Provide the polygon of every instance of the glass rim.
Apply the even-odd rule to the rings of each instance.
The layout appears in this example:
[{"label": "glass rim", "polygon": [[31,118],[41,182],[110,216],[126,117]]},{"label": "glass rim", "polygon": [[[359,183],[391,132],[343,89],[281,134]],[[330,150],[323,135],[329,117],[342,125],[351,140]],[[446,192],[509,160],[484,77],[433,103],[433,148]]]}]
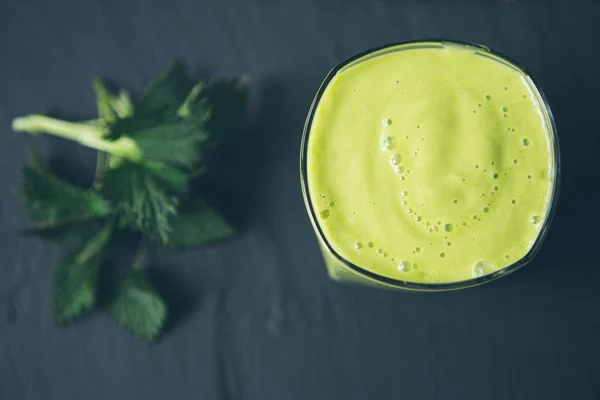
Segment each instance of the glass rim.
[{"label": "glass rim", "polygon": [[[461,289],[480,285],[492,281],[509,274],[523,267],[531,262],[539,251],[547,235],[557,207],[561,176],[560,169],[561,165],[559,145],[557,130],[553,115],[546,97],[539,85],[528,70],[511,58],[486,46],[457,40],[439,39],[423,39],[417,40],[394,42],[367,49],[352,56],[335,65],[329,72],[321,84],[314,98],[304,125],[300,153],[300,173],[302,193],[311,223],[316,234],[331,256],[358,275],[371,281],[390,287],[414,291],[445,291]],[[336,252],[326,238],[320,226],[309,195],[307,166],[308,142],[312,124],[316,110],[325,91],[332,79],[342,70],[354,62],[362,61],[369,55],[376,56],[387,50],[395,51],[399,47],[412,46],[416,48],[439,47],[448,47],[448,45],[456,45],[473,48],[480,55],[489,57],[505,64],[519,71],[529,82],[545,114],[552,141],[554,176],[552,192],[546,217],[535,241],[525,256],[511,264],[490,274],[461,281],[442,283],[431,283],[415,282],[396,279],[375,273],[350,262]]]}]

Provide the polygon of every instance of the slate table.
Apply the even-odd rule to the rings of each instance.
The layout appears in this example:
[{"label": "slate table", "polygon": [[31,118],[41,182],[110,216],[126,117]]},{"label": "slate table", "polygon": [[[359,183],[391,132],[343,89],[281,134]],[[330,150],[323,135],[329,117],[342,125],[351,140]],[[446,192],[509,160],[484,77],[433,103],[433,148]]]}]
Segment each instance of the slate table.
[{"label": "slate table", "polygon": [[[322,399],[486,399],[600,399],[600,311],[599,210],[600,90],[600,5],[594,1],[500,1],[219,0],[209,1],[175,0],[3,0],[0,9],[0,400],[200,399],[289,400]],[[482,43],[518,60],[532,72],[549,99],[558,127],[563,160],[563,183],[555,221],[539,256],[527,268],[483,287],[442,294],[386,292],[334,284],[327,277],[301,198],[298,168],[299,144],[305,116],[320,82],[333,65],[361,50],[392,41],[438,37]],[[67,118],[93,118],[96,109],[89,78],[100,74],[138,94],[145,82],[177,57],[184,59],[197,73],[248,74],[253,78],[252,102],[245,126],[223,152],[223,166],[215,175],[215,194],[244,231],[238,239],[176,256],[154,253],[150,269],[165,283],[168,300],[175,306],[165,337],[152,347],[134,338],[99,312],[63,329],[54,327],[50,310],[52,265],[61,252],[57,246],[15,236],[14,231],[29,222],[14,197],[29,144],[34,146],[75,181],[87,182],[95,165],[92,151],[52,138],[35,139],[13,133],[9,124],[15,116],[50,109]]]}]

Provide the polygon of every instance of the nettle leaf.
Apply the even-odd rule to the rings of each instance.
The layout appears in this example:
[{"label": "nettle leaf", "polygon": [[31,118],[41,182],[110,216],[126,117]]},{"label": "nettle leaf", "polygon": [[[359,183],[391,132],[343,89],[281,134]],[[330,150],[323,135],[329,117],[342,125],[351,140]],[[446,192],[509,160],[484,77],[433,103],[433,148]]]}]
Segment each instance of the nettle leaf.
[{"label": "nettle leaf", "polygon": [[131,228],[144,234],[152,240],[163,243],[167,242],[171,231],[170,220],[177,212],[178,198],[187,191],[187,180],[185,175],[179,170],[162,165],[151,166],[125,162],[108,171],[104,180],[103,194],[114,203],[120,226]]},{"label": "nettle leaf", "polygon": [[193,86],[191,79],[184,64],[179,61],[175,61],[167,70],[163,72],[148,85],[141,97],[136,108],[136,113],[150,114],[164,116],[173,116],[187,97]]},{"label": "nettle leaf", "polygon": [[201,159],[201,152],[197,149],[202,143],[208,141],[208,136],[201,126],[192,120],[178,117],[170,120],[165,120],[160,124],[128,132],[128,135],[135,140],[138,147],[141,151],[143,160],[153,162],[158,162],[165,163],[179,168],[190,169],[194,167]]},{"label": "nettle leaf", "polygon": [[73,250],[62,260],[58,264],[55,270],[53,284],[53,312],[56,323],[61,324],[69,322],[93,307],[96,301],[99,268],[105,256],[104,252],[110,240],[112,232],[112,224],[107,223],[80,248]]},{"label": "nettle leaf", "polygon": [[59,243],[74,248],[79,248],[107,222],[107,218],[103,217],[74,217],[57,221],[37,223],[21,231],[20,234],[27,236],[34,236],[45,240]]},{"label": "nettle leaf", "polygon": [[146,87],[140,99],[136,104],[133,112],[128,117],[119,119],[111,124],[111,133],[109,137],[114,139],[123,136],[133,136],[142,131],[164,123],[165,119],[169,120],[176,116],[178,110],[185,100],[192,89],[193,85],[185,67],[181,62],[176,62],[163,72],[157,77]]},{"label": "nettle leaf", "polygon": [[112,211],[109,203],[96,192],[92,190],[85,190],[70,184],[62,180],[47,169],[35,154],[32,154],[32,161],[23,167],[22,171],[23,187],[23,199],[25,207],[31,219],[35,222],[49,222],[76,216],[106,216]]},{"label": "nettle leaf", "polygon": [[136,336],[147,341],[152,341],[156,339],[160,332],[166,319],[167,313],[167,306],[146,277],[142,270],[131,270],[128,274],[116,284],[108,301],[106,307],[108,314],[120,324],[129,330]]},{"label": "nettle leaf", "polygon": [[104,84],[100,78],[94,78],[93,81],[93,87],[96,94],[98,114],[99,120],[105,124],[113,121],[117,119],[117,115],[111,103],[115,100],[115,96],[111,93],[109,91]]},{"label": "nettle leaf", "polygon": [[168,244],[168,247],[176,249],[203,245],[212,242],[226,239],[234,236],[237,232],[219,213],[205,202],[201,200],[195,200],[182,207],[179,213],[171,218],[171,232]]},{"label": "nettle leaf", "polygon": [[98,284],[98,275],[100,264],[99,260],[94,260],[91,262],[80,264],[68,259],[59,262],[56,267],[54,275],[53,306],[54,318],[57,324],[63,324],[69,322],[93,307],[95,303]]}]

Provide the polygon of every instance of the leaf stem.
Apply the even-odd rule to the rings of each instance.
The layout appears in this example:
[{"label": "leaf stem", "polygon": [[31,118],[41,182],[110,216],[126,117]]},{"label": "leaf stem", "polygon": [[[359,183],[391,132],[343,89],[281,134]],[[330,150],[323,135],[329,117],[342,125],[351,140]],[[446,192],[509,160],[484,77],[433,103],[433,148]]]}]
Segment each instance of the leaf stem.
[{"label": "leaf stem", "polygon": [[34,134],[47,133],[67,139],[75,141],[85,146],[101,151],[129,159],[133,161],[140,161],[142,157],[141,152],[137,146],[135,141],[127,137],[122,137],[113,141],[105,140],[104,136],[108,133],[108,129],[98,126],[93,126],[89,124],[69,122],[41,115],[30,115],[14,119],[12,125],[13,130],[20,132],[29,132]]},{"label": "leaf stem", "polygon": [[142,270],[144,267],[146,263],[147,255],[147,248],[143,239],[140,239],[134,260],[132,267],[135,270]]},{"label": "leaf stem", "polygon": [[97,152],[96,167],[93,186],[97,189],[101,188],[103,179],[107,169],[108,165],[108,158],[106,153],[99,151]]},{"label": "leaf stem", "polygon": [[34,234],[40,231],[56,228],[74,223],[95,220],[99,220],[106,217],[106,215],[96,215],[82,214],[58,220],[45,221],[34,224],[27,228],[22,229],[17,232],[23,235]]}]

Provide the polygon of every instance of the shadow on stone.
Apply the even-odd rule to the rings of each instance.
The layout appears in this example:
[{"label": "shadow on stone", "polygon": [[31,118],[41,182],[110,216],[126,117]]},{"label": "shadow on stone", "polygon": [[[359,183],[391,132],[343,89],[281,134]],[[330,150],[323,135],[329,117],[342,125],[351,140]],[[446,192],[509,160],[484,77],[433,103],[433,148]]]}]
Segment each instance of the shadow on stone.
[{"label": "shadow on stone", "polygon": [[199,288],[196,282],[192,283],[182,274],[177,269],[169,268],[151,268],[147,270],[148,277],[166,303],[168,308],[168,316],[158,341],[164,340],[175,329],[189,318],[201,303],[202,288]]},{"label": "shadow on stone", "polygon": [[210,162],[207,176],[196,181],[194,187],[195,194],[204,198],[211,204],[217,207],[233,225],[241,231],[245,230],[250,224],[255,215],[259,198],[261,181],[270,161],[273,157],[273,147],[269,145],[277,135],[278,118],[282,115],[281,105],[282,88],[278,81],[272,80],[268,80],[261,82],[251,82],[249,89],[251,94],[245,122],[241,128],[234,132],[225,140],[221,143],[215,158]]}]

